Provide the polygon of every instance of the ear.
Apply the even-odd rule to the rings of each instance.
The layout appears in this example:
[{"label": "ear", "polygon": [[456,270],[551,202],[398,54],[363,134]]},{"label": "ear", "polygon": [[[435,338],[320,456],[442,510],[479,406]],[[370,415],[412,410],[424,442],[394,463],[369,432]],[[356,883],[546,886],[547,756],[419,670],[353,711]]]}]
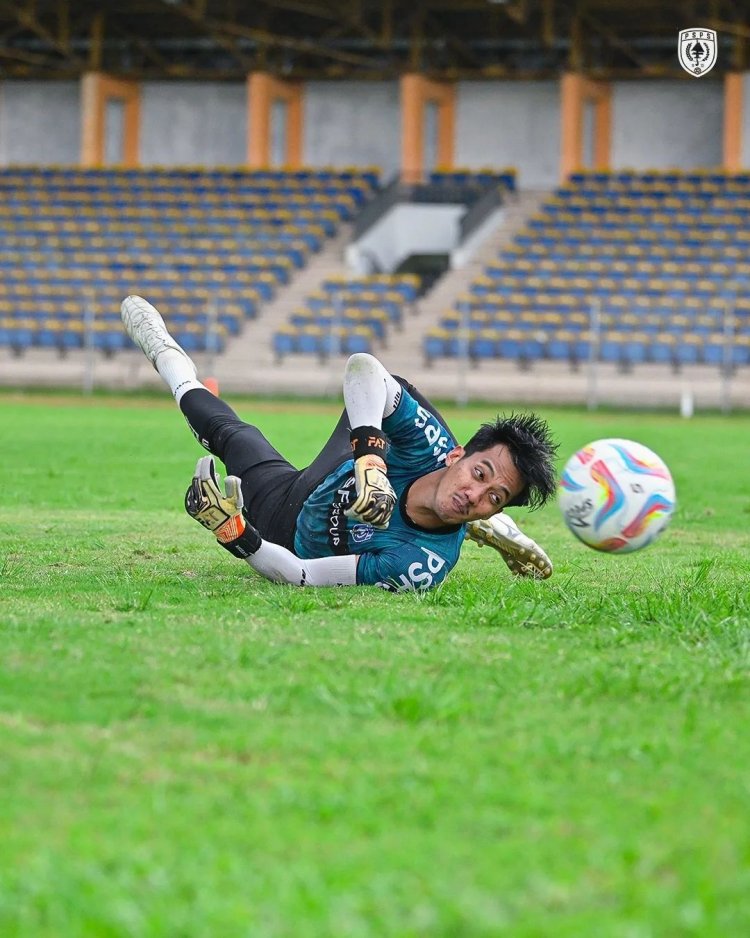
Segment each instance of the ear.
[{"label": "ear", "polygon": [[465,451],[463,447],[459,445],[454,448],[446,454],[445,462],[446,466],[449,466],[456,462],[463,457]]}]

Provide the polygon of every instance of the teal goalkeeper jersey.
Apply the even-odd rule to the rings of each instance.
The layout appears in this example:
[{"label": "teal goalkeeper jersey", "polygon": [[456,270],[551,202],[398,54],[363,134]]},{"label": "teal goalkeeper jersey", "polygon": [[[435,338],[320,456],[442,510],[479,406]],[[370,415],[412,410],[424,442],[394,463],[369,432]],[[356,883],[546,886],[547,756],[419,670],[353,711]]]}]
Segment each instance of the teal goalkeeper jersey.
[{"label": "teal goalkeeper jersey", "polygon": [[458,561],[466,525],[454,525],[430,531],[416,526],[406,515],[405,506],[408,489],[414,480],[445,465],[445,456],[457,445],[450,431],[404,389],[393,415],[384,419],[383,426],[390,443],[387,459],[388,477],[398,498],[388,529],[382,530],[346,517],[344,513],[356,496],[352,458],[343,463],[327,476],[307,498],[298,516],[295,538],[295,551],[299,557],[308,559],[335,555],[358,554],[357,583],[377,585],[392,590],[426,589],[439,584]]}]

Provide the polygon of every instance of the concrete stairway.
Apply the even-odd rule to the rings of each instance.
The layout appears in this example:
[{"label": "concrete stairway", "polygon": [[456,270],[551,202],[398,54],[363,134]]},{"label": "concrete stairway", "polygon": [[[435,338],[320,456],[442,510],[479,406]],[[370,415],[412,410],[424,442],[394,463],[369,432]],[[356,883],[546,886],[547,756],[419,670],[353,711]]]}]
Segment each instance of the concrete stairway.
[{"label": "concrete stairway", "polygon": [[[373,350],[390,370],[406,376],[435,401],[471,399],[488,403],[488,415],[504,409],[508,403],[585,402],[589,391],[586,369],[573,374],[565,362],[549,362],[524,372],[511,362],[493,362],[470,368],[458,361],[444,361],[427,370],[421,352],[423,331],[438,320],[483,269],[526,223],[549,193],[524,191],[505,210],[503,222],[465,267],[448,272],[407,317],[403,330],[393,334],[387,348]],[[259,319],[248,323],[243,336],[233,342],[226,354],[212,361],[201,355],[195,357],[201,377],[216,375],[231,404],[234,393],[340,396],[344,356],[322,365],[307,355],[288,359],[281,368],[272,360],[271,333],[326,277],[347,274],[343,253],[350,236],[350,228],[342,226],[336,238],[328,242],[320,253],[313,256],[308,266],[262,310]],[[100,355],[92,356],[93,370],[89,376],[86,351],[73,351],[63,360],[51,349],[33,349],[19,359],[0,348],[0,387],[82,387],[91,376],[96,386],[116,390],[152,387],[164,391],[164,384],[142,354],[135,351],[105,359]],[[655,364],[638,368],[637,379],[619,372],[614,365],[602,365],[597,382],[602,403],[679,407],[681,388],[691,388],[698,408],[722,406],[726,399],[726,387],[717,369],[704,366],[686,366],[678,383],[670,369]],[[750,369],[739,370],[731,383],[731,402],[734,407],[750,408]]]},{"label": "concrete stairway", "polygon": [[[257,319],[247,324],[242,336],[232,342],[226,353],[209,363],[198,362],[202,375],[214,370],[224,390],[254,393],[279,393],[336,394],[340,391],[342,370],[346,356],[333,357],[323,365],[312,356],[295,356],[287,359],[282,368],[274,361],[270,337],[294,310],[302,306],[307,295],[320,289],[322,281],[332,276],[349,274],[344,259],[344,252],[351,235],[351,226],[343,226],[339,231],[295,278],[291,284],[279,291],[273,301],[265,305]],[[482,274],[484,266],[517,234],[549,195],[548,191],[527,190],[519,193],[506,207],[501,225],[485,242],[467,265],[450,271],[439,279],[434,289],[420,299],[408,313],[400,330],[392,331],[387,346],[373,349],[375,353],[392,372],[407,376],[426,389],[439,384],[446,370],[427,369],[422,354],[422,338],[426,329],[436,324],[445,311],[453,307],[458,296],[467,291],[471,282]],[[452,364],[449,370],[456,373],[456,365]]]},{"label": "concrete stairway", "polygon": [[423,296],[416,306],[415,315],[408,317],[401,332],[383,357],[392,371],[402,374],[411,373],[425,368],[421,348],[421,339],[427,329],[437,324],[442,315],[448,310],[454,308],[457,298],[468,291],[471,283],[482,275],[484,268],[526,225],[529,218],[537,212],[540,206],[551,194],[546,190],[527,190],[519,193],[504,209],[502,223],[483,243],[478,251],[466,266],[448,271],[437,283],[433,290]]},{"label": "concrete stairway", "polygon": [[312,357],[302,356],[288,360],[286,369],[276,365],[272,350],[272,334],[286,322],[290,314],[303,306],[308,295],[321,289],[322,282],[331,277],[348,275],[343,253],[351,238],[351,224],[342,224],[334,238],[327,241],[320,252],[312,256],[306,267],[296,274],[291,283],[279,289],[275,297],[261,308],[257,319],[247,322],[241,336],[231,342],[225,353],[215,359],[215,369],[223,387],[257,393],[280,391],[299,385],[299,389],[321,393],[326,391],[325,371]]},{"label": "concrete stairway", "polygon": [[[282,287],[272,301],[264,305],[256,319],[247,323],[241,336],[231,342],[226,352],[214,358],[195,355],[200,375],[217,377],[222,391],[260,394],[289,393],[335,395],[340,392],[342,371],[346,356],[332,357],[323,365],[314,356],[292,356],[280,367],[273,357],[271,336],[294,310],[302,307],[306,296],[319,290],[324,279],[349,274],[343,255],[351,237],[351,225],[342,225],[339,230],[294,278],[288,286]],[[458,296],[467,291],[471,282],[482,274],[484,266],[519,232],[549,193],[545,191],[522,191],[506,206],[500,227],[486,240],[467,265],[450,271],[438,280],[436,286],[408,311],[400,330],[392,330],[387,346],[374,348],[374,352],[392,372],[407,376],[427,392],[434,394],[446,389],[446,375],[460,372],[459,363],[448,363],[442,368],[426,368],[422,353],[422,337],[429,327],[436,324],[445,311],[453,307]],[[158,380],[146,362],[137,359],[128,375],[127,385],[154,384]]]}]

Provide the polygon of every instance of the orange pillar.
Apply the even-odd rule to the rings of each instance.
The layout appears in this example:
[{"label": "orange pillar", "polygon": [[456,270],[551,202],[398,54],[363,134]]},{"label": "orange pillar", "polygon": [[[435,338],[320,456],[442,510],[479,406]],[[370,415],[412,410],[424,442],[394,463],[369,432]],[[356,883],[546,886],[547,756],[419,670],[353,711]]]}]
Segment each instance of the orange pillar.
[{"label": "orange pillar", "polygon": [[743,121],[742,117],[743,103],[743,73],[726,73],[724,81],[724,117],[723,140],[723,168],[729,171],[739,171],[742,167],[742,141]]},{"label": "orange pillar", "polygon": [[430,81],[420,74],[405,74],[401,79],[402,154],[401,161],[402,177],[406,182],[421,180],[424,169],[424,118],[425,104],[433,101],[438,106],[438,127],[437,156],[438,164],[444,168],[452,168],[454,161],[455,124],[455,85],[451,83]]},{"label": "orange pillar", "polygon": [[264,72],[253,72],[247,78],[248,133],[247,148],[247,163],[252,168],[265,168],[271,165],[271,113],[274,102],[280,100],[286,103],[286,149],[284,161],[289,168],[299,168],[302,164],[303,130],[303,87],[302,83],[282,81]]},{"label": "orange pillar", "polygon": [[561,80],[561,159],[560,174],[563,182],[572,172],[584,168],[583,114],[585,105],[590,102],[594,107],[594,127],[593,166],[588,168],[606,170],[610,168],[611,130],[611,91],[609,83],[591,80],[578,73],[565,73]]},{"label": "orange pillar", "polygon": [[134,81],[116,79],[100,72],[87,72],[82,78],[81,106],[82,110],[81,165],[86,166],[103,165],[105,158],[106,113],[107,102],[111,100],[123,101],[124,106],[124,131],[122,166],[137,166],[139,162],[140,106],[140,85]]},{"label": "orange pillar", "polygon": [[610,169],[611,155],[612,109],[611,103],[612,97],[610,83],[598,82],[588,82],[588,86],[593,86],[592,90],[595,109],[594,142],[594,169],[605,170]]}]

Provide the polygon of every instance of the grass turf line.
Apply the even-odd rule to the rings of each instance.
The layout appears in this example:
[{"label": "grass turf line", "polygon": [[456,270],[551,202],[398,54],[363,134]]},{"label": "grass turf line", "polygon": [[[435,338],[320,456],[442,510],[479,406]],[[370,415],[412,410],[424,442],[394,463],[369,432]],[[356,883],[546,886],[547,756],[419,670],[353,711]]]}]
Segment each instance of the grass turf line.
[{"label": "grass turf line", "polygon": [[[557,570],[549,583],[515,582],[493,552],[470,544],[443,587],[424,596],[389,596],[376,589],[305,590],[268,584],[215,546],[182,511],[182,496],[200,451],[177,413],[157,408],[0,399],[5,474],[0,509],[0,780],[0,933],[10,936],[250,936],[721,935],[746,933],[750,924],[750,833],[747,828],[750,631],[750,481],[746,475],[749,418],[547,412],[566,456],[586,441],[603,436],[633,437],[653,447],[674,471],[680,508],[671,528],[653,548],[623,558],[588,551],[567,533],[556,509],[513,515],[552,555]],[[335,421],[336,407],[297,418],[291,406],[274,414],[250,401],[238,409],[299,465],[311,458]],[[448,413],[455,431],[467,438],[488,409]]]}]

